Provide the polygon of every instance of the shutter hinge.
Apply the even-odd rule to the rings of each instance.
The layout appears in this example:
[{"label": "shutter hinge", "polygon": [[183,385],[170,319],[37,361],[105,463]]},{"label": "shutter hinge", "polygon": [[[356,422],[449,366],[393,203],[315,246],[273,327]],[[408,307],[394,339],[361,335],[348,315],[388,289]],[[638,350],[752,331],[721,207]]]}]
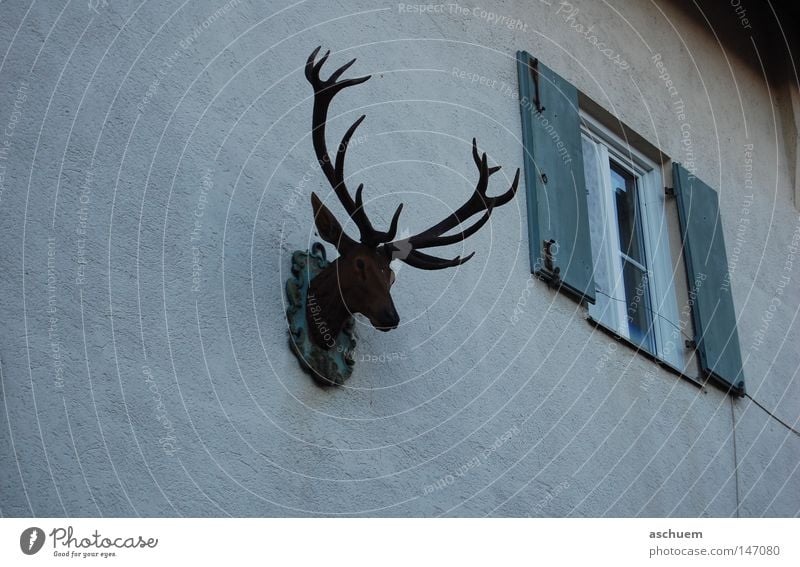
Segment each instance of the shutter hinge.
[{"label": "shutter hinge", "polygon": [[664,192],[667,197],[675,197],[676,193],[674,187],[664,187]]},{"label": "shutter hinge", "polygon": [[529,70],[534,86],[534,99],[533,101],[536,111],[540,113],[546,109],[541,104],[539,86],[539,69],[538,67],[539,63],[537,58],[529,58],[528,65]]},{"label": "shutter hinge", "polygon": [[687,340],[689,339],[685,340],[685,347],[690,350],[696,350],[697,348],[697,344],[695,340]]}]

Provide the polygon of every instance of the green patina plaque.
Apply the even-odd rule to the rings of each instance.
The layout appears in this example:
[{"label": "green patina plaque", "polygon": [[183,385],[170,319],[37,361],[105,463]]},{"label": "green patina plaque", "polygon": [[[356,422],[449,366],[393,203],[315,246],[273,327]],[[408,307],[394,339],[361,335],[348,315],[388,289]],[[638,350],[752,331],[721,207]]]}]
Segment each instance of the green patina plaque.
[{"label": "green patina plaque", "polygon": [[297,357],[302,368],[311,375],[318,384],[326,386],[340,386],[352,373],[355,362],[354,355],[356,340],[354,318],[350,317],[342,330],[335,339],[335,346],[328,350],[319,347],[310,339],[306,311],[306,303],[308,287],[311,280],[330,263],[327,259],[323,245],[317,242],[312,245],[311,251],[294,251],[292,255],[292,276],[286,280],[286,293],[288,304],[286,312],[289,328],[289,344],[292,351]]}]

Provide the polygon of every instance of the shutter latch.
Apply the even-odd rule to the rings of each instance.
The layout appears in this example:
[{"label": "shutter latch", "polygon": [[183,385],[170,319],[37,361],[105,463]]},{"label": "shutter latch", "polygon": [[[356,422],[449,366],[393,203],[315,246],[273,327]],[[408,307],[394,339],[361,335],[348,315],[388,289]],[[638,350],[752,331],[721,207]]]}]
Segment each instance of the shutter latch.
[{"label": "shutter latch", "polygon": [[558,245],[554,239],[552,239],[543,241],[543,258],[544,266],[537,273],[540,279],[541,279],[547,283],[549,287],[560,287],[561,282],[560,273],[560,268],[554,265],[554,252],[553,247],[557,249]]}]

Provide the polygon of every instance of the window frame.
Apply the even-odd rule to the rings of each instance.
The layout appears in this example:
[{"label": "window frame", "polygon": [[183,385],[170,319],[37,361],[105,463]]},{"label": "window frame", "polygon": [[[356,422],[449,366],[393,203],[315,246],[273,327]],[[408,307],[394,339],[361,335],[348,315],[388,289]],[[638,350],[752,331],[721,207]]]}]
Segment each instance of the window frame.
[{"label": "window frame", "polygon": [[[719,206],[719,193],[647,140],[631,130],[565,78],[524,50],[518,50],[516,56],[522,138],[530,265],[533,274],[550,288],[584,306],[597,300],[594,278],[596,268],[588,216],[600,206],[595,202],[590,210],[585,173],[592,170],[583,167],[583,150],[589,148],[581,132],[581,122],[620,151],[624,163],[649,160],[638,157],[644,154],[657,164],[661,174],[655,188],[647,192],[649,225],[664,228],[650,234],[650,250],[673,248],[673,255],[655,252],[654,273],[663,274],[667,283],[658,292],[663,299],[657,300],[660,341],[657,347],[672,363],[645,350],[587,314],[588,323],[699,388],[711,381],[731,394],[744,395],[743,364],[737,327],[738,321],[730,285],[730,277]],[[691,314],[692,338],[682,319],[677,317],[677,298],[674,293],[664,294],[664,288],[688,292],[688,303],[682,295],[682,317],[687,307]],[[661,179],[670,180],[670,169],[678,222],[665,222],[674,216],[666,203]],[[685,373],[694,361],[698,364],[697,377]],[[613,144],[618,137],[624,138],[627,143]],[[659,278],[653,277],[653,284],[660,287]],[[607,128],[616,135],[607,136]],[[686,277],[686,287],[679,283]]]},{"label": "window frame", "polygon": [[[666,212],[666,195],[660,166],[581,109],[579,113],[581,126],[580,133],[596,144],[601,164],[612,160],[637,178],[637,205],[640,214],[647,281],[648,299],[651,309],[652,332],[655,353],[642,346],[638,348],[678,369],[684,367],[676,290],[674,285],[675,275],[669,243],[670,233]],[[598,303],[589,307],[589,313],[594,322],[635,344],[630,338],[628,330],[627,302],[615,300],[619,289],[624,296],[620,254],[617,212],[607,167],[601,176],[603,212],[608,222],[603,237],[604,251],[592,251],[595,257],[601,254],[606,263],[606,268],[616,284],[608,302],[617,306],[608,310],[610,317],[599,317],[601,292],[597,292]],[[584,162],[584,169],[590,165]]]}]

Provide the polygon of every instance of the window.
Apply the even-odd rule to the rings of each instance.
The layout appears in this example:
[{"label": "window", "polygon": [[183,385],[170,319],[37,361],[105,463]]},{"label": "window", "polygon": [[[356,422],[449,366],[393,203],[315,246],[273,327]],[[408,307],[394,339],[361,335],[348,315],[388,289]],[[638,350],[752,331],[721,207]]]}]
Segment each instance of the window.
[{"label": "window", "polygon": [[680,368],[678,312],[673,283],[665,210],[665,201],[660,170],[656,165],[588,116],[581,112],[581,142],[587,196],[589,228],[594,265],[595,303],[589,305],[589,314],[594,320],[653,355]]},{"label": "window", "polygon": [[[527,53],[519,50],[517,60],[531,271],[555,290],[587,305],[590,320],[635,344],[639,350],[680,370],[684,334],[695,333],[688,344],[697,351],[701,375],[732,393],[744,395],[743,368],[717,192],[674,161],[671,168],[675,199],[668,206],[677,207],[681,244],[686,274],[673,273],[665,213],[666,200],[660,168],[580,110],[578,88]],[[693,330],[679,327],[674,282],[684,286],[689,298]],[[584,109],[600,106],[583,96]]]}]

